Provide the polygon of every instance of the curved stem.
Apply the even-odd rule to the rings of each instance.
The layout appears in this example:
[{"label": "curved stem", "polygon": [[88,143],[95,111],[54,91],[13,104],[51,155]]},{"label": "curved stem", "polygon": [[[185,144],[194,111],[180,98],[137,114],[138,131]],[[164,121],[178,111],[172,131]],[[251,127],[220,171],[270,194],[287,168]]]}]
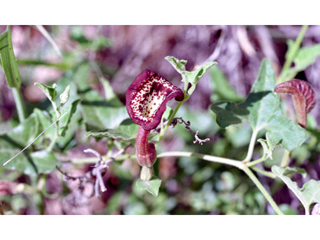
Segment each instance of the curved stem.
[{"label": "curved stem", "polygon": [[234,166],[244,171],[254,183],[265,197],[276,212],[277,214],[282,215],[284,215],[283,214],[277,205],[269,194],[260,182],[255,176],[249,168],[247,167],[245,162],[235,160],[231,159],[217,157],[209,155],[202,154],[190,152],[165,152],[167,153],[162,153],[158,155],[158,157],[173,156],[195,157],[205,160],[213,162],[221,163],[229,165]]},{"label": "curved stem", "polygon": [[252,166],[251,169],[255,171],[260,173],[261,174],[274,179],[276,178],[276,175],[271,172],[265,171],[258,168],[254,166]]},{"label": "curved stem", "polygon": [[246,166],[244,166],[242,170],[244,171],[255,184],[268,201],[273,208],[279,216],[280,215],[284,215],[272,198],[260,182],[255,176],[250,169]]},{"label": "curved stem", "polygon": [[261,162],[265,161],[267,158],[268,157],[263,156],[262,158],[255,160],[246,164],[248,167],[252,167]]},{"label": "curved stem", "polygon": [[259,131],[258,130],[254,130],[252,134],[252,135],[249,146],[248,152],[246,157],[243,161],[243,163],[245,163],[249,162],[252,158],[254,148],[256,141],[257,135]]}]

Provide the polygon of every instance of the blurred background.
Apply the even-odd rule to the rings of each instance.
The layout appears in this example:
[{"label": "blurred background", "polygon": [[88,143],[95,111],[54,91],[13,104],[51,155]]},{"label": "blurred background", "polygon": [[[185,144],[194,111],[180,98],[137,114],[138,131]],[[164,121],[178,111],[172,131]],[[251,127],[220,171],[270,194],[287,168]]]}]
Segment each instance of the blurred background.
[{"label": "blurred background", "polygon": [[[285,55],[288,48],[287,41],[296,39],[302,26],[237,26],[233,25],[191,26],[178,25],[100,26],[43,26],[56,44],[56,49],[36,26],[12,26],[12,40],[15,55],[18,61],[22,82],[21,91],[30,113],[35,106],[45,110],[46,97],[33,82],[38,82],[49,85],[64,78],[74,79],[80,78],[103,96],[103,88],[99,79],[102,77],[108,80],[121,102],[125,104],[125,91],[138,74],[147,69],[153,70],[166,78],[179,87],[183,87],[180,76],[176,71],[164,58],[170,56],[187,60],[186,70],[190,71],[209,61],[215,61],[219,64],[202,78],[192,96],[177,113],[177,117],[181,116],[187,121],[191,121],[191,127],[194,131],[199,130],[199,136],[203,138],[209,137],[210,141],[202,146],[193,144],[194,137],[181,125],[169,130],[158,151],[193,151],[231,158],[242,159],[246,154],[251,132],[250,127],[220,129],[215,122],[214,115],[209,109],[211,104],[218,100],[228,100],[219,98],[219,81],[226,80],[240,98],[244,98],[249,94],[251,87],[257,76],[262,58],[266,58],[270,60],[278,77],[285,61]],[[264,197],[245,174],[239,170],[228,166],[187,158],[168,157],[158,160],[155,169],[162,183],[158,197],[140,191],[135,186],[135,182],[139,175],[139,166],[130,160],[114,164],[104,177],[107,190],[100,198],[78,195],[78,182],[65,181],[59,172],[55,171],[47,175],[45,181],[46,191],[51,195],[41,197],[27,194],[9,194],[0,188],[0,199],[3,203],[3,208],[13,214],[273,214],[272,208],[268,207]],[[300,186],[309,179],[319,180],[320,174],[319,143],[312,146],[306,145],[293,153],[292,166],[304,167],[309,176],[304,180],[299,176],[293,176]],[[288,214],[300,214],[304,212],[299,201],[282,183],[258,174],[260,180],[284,211]],[[82,150],[90,147],[105,155],[108,151],[106,141],[89,138],[85,141],[81,140],[83,134],[80,130],[74,134],[75,142],[62,150],[65,158],[74,159],[86,157]],[[316,58],[316,62],[298,74],[296,78],[308,81],[315,90],[317,103],[310,114],[314,120],[316,130],[320,120],[319,104],[320,92],[320,58]],[[0,122],[6,122],[16,117],[15,105],[11,90],[7,85],[3,71],[0,71]],[[302,42],[303,47],[320,43],[320,26],[309,26]],[[90,164],[75,165],[69,164],[65,168],[72,175],[84,173],[90,169]],[[283,150],[276,148],[273,162],[268,160],[258,167],[268,170],[270,166],[281,161]],[[16,173],[10,184],[27,183],[31,181],[27,175]],[[13,172],[7,170],[0,175],[0,184],[5,177]],[[257,144],[256,159],[262,153]],[[0,26],[0,33],[5,32],[6,26]]]}]

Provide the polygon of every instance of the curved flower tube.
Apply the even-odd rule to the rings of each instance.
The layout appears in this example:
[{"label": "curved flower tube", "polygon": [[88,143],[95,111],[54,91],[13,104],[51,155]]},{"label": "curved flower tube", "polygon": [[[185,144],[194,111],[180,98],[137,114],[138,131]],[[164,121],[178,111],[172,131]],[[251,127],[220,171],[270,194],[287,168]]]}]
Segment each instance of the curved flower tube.
[{"label": "curved flower tube", "polygon": [[274,92],[278,93],[282,93],[291,94],[293,99],[296,110],[298,117],[299,125],[304,128],[306,127],[307,121],[307,113],[308,113],[314,108],[315,104],[315,95],[314,91],[308,82],[301,80],[295,79],[293,80],[287,81],[280,84],[275,87]]}]

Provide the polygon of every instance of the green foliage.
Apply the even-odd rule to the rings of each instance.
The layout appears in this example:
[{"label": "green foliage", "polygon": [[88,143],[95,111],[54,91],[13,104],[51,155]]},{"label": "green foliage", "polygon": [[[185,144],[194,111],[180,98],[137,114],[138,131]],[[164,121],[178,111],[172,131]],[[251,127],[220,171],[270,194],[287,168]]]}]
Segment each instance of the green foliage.
[{"label": "green foliage", "polygon": [[159,179],[153,179],[149,181],[144,181],[140,179],[138,180],[137,180],[136,184],[139,189],[142,189],[147,191],[156,197],[158,196],[159,190],[161,184],[161,180]]},{"label": "green foliage", "polygon": [[107,101],[100,96],[96,91],[92,90],[87,91],[79,94],[82,101],[81,106],[85,123],[86,121],[87,130],[97,130],[113,128],[117,126],[125,119],[129,117],[125,106],[118,106],[118,104],[114,105],[115,104],[113,100]]},{"label": "green foliage", "polygon": [[21,84],[21,78],[16,59],[14,54],[11,37],[11,30],[10,26],[8,26],[6,31],[0,35],[0,51],[2,62],[2,66],[5,73],[8,85],[12,88],[19,88]]},{"label": "green foliage", "polygon": [[[0,164],[2,164],[15,155],[28,144],[32,143],[37,136],[43,129],[40,122],[39,117],[39,110],[35,110],[38,114],[32,113],[24,122],[20,124],[5,135],[0,136],[0,145],[1,151],[0,160]],[[20,154],[12,161],[3,167],[12,170],[16,169],[20,170],[26,174],[33,175],[44,173],[48,173],[54,170],[56,165],[61,167],[61,163],[57,161],[56,157],[50,152],[44,151],[36,151],[34,152],[27,150]]]},{"label": "green foliage", "polygon": [[282,78],[285,80],[289,80],[293,78],[300,72],[304,70],[315,62],[316,58],[320,56],[320,44],[316,44],[311,46],[299,48],[296,52],[294,46],[294,41],[290,40],[289,39],[287,43],[288,47],[288,50],[286,54],[286,58],[288,58],[291,54],[293,57],[292,61],[293,59],[294,66],[286,70],[282,73]]},{"label": "green foliage", "polygon": [[186,60],[182,60],[176,59],[177,58],[171,56],[167,56],[165,59],[170,62],[172,66],[181,74],[182,78],[182,82],[186,83],[185,84],[185,94],[188,95],[184,98],[186,99],[195,91],[196,85],[198,82],[203,76],[213,65],[218,64],[215,62],[209,62],[205,64],[197,69],[193,71],[186,71],[186,70],[185,66],[187,62]]},{"label": "green foliage", "polygon": [[236,92],[230,85],[228,82],[228,80],[224,74],[219,68],[216,64],[215,66],[212,67],[210,71],[212,88],[213,93],[211,96],[211,102],[215,102],[219,101],[224,100],[235,102],[239,102],[243,101],[243,97],[239,96]]},{"label": "green foliage", "polygon": [[253,84],[250,94],[244,102],[238,104],[231,102],[219,102],[212,104],[211,109],[217,114],[217,122],[221,127],[225,128],[230,125],[237,124],[247,121],[251,124],[254,132],[258,132],[264,128],[267,130],[270,140],[273,145],[280,143],[286,149],[291,150],[296,148],[302,144],[306,139],[307,135],[305,130],[291,120],[284,116],[280,107],[280,101],[278,96],[272,92],[276,84],[276,80],[272,66],[270,62],[265,59],[261,64],[257,80]]},{"label": "green foliage", "polygon": [[[7,122],[0,124],[0,165],[18,153],[28,144],[33,144],[0,170],[0,178],[13,182],[28,176],[31,181],[25,184],[22,192],[0,197],[1,201],[11,204],[11,209],[5,211],[16,214],[30,205],[39,213],[43,213],[45,197],[53,197],[46,193],[47,174],[62,166],[60,158],[69,161],[64,167],[91,169],[99,159],[82,155],[82,147],[107,145],[107,153],[101,158],[114,160],[104,178],[108,191],[99,201],[105,201],[106,207],[97,213],[110,214],[265,214],[270,209],[265,207],[273,198],[258,185],[263,179],[260,174],[274,178],[279,177],[298,197],[308,212],[314,202],[319,202],[319,181],[310,180],[301,188],[286,175],[296,173],[307,174],[304,170],[297,168],[304,160],[313,161],[319,152],[319,133],[316,123],[309,117],[307,132],[284,115],[278,95],[272,93],[277,81],[270,61],[263,59],[257,78],[248,97],[240,96],[229,84],[225,75],[215,62],[209,62],[193,71],[186,71],[187,61],[170,56],[164,58],[180,73],[184,85],[185,99],[174,108],[167,107],[162,120],[178,117],[191,122],[190,129],[199,132],[198,138],[204,139],[208,137],[212,140],[201,145],[194,143],[195,137],[183,124],[177,124],[172,130],[167,126],[162,126],[150,134],[149,141],[157,142],[156,146],[158,155],[163,154],[154,165],[154,171],[161,179],[153,178],[149,181],[138,180],[140,167],[135,160],[135,142],[139,126],[130,119],[123,103],[123,96],[115,93],[112,86],[117,83],[109,81],[101,76],[114,76],[118,70],[109,66],[105,66],[86,57],[88,52],[97,52],[109,47],[112,43],[108,38],[100,37],[91,40],[86,38],[80,26],[73,26],[69,37],[79,45],[73,52],[65,53],[62,62],[54,64],[42,61],[15,60],[12,48],[10,28],[0,36],[2,64],[10,87],[19,87],[21,81],[17,63],[36,65],[41,64],[60,69],[65,73],[53,84],[46,85],[35,83],[49,99],[35,105],[26,104],[31,114],[19,123],[14,118]],[[289,42],[288,56],[292,56],[294,67],[289,68],[282,76],[291,77],[311,65],[319,54],[319,46],[304,47],[295,51]],[[191,102],[182,104],[196,93],[196,86],[205,73],[209,73],[212,105],[209,109],[194,109]],[[295,167],[278,168],[284,153],[284,149],[293,150],[291,157],[298,160],[292,163]],[[265,181],[263,185],[267,184],[274,196],[278,194],[282,181]],[[297,214],[298,210],[290,208],[288,204],[281,204],[278,211],[288,214]],[[114,153],[124,148],[128,143],[132,143],[125,153],[113,158]],[[73,194],[65,187],[59,197],[66,198],[66,194]],[[244,170],[248,169],[259,172],[258,177],[249,172]],[[255,161],[264,162],[264,169],[257,166]],[[62,181],[62,174],[57,171],[58,181]],[[247,164],[238,160],[243,157],[248,160]],[[62,114],[63,116],[54,126],[50,127]],[[74,201],[81,201],[79,196]]]},{"label": "green foliage", "polygon": [[309,209],[311,204],[314,203],[319,203],[320,201],[320,181],[316,181],[312,179],[305,183],[302,188],[299,188],[296,182],[294,182],[285,174],[294,173],[300,173],[305,174],[305,170],[296,169],[298,170],[287,167],[285,168],[281,168],[275,165],[272,168],[272,172],[280,178],[288,187],[296,195],[303,205],[305,209],[307,214],[309,214]]},{"label": "green foliage", "polygon": [[113,129],[106,129],[98,131],[91,131],[87,132],[86,136],[89,137],[89,136],[100,137],[110,138],[118,140],[128,141],[132,141],[136,139],[138,131],[139,126],[135,123],[129,118],[127,118],[120,123],[120,125]]}]

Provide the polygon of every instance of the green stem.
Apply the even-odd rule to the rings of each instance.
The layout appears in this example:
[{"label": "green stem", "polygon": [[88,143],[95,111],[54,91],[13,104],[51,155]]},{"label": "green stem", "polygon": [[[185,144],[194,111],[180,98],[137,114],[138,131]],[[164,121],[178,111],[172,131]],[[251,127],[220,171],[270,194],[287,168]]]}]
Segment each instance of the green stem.
[{"label": "green stem", "polygon": [[16,106],[17,111],[20,123],[21,121],[22,123],[25,119],[25,109],[22,96],[20,91],[16,88],[12,88],[12,92],[13,92],[14,99]]},{"label": "green stem", "polygon": [[257,164],[266,160],[267,159],[264,155],[263,157],[254,161],[247,163],[246,165],[249,167],[253,166]]},{"label": "green stem", "polygon": [[258,168],[254,166],[252,166],[251,169],[255,171],[260,173],[261,174],[274,179],[276,178],[275,174],[274,174],[271,172],[265,171]]},{"label": "green stem", "polygon": [[305,208],[305,215],[310,215],[309,204],[308,206],[304,206]]},{"label": "green stem", "polygon": [[[212,162],[225,164],[236,167],[244,171],[251,179],[266,198],[270,204],[279,215],[283,215],[283,214],[278,207],[271,197],[260,182],[254,175],[246,165],[241,161],[236,160],[232,159],[224,158],[208,155],[198,153],[173,151],[174,152],[168,152],[162,153],[157,155],[158,158],[165,157],[193,157]],[[74,161],[70,160],[71,162],[76,163],[93,163],[97,161],[97,158],[86,158],[84,159],[78,159]],[[123,155],[118,157],[114,160],[122,160],[130,158],[131,159],[135,159],[137,155]],[[104,156],[103,159],[105,161],[106,156]],[[267,174],[271,177],[274,177],[270,174]]]},{"label": "green stem", "polygon": [[252,158],[254,147],[255,145],[258,132],[258,130],[254,130],[252,134],[252,135],[249,146],[248,152],[246,157],[243,161],[243,163],[245,163],[249,162]]},{"label": "green stem", "polygon": [[185,100],[185,99],[180,102],[178,104],[171,115],[170,116],[168,120],[168,122],[164,128],[163,131],[162,130],[159,136],[159,140],[158,143],[160,142],[164,135],[167,129],[171,123],[178,110]]},{"label": "green stem", "polygon": [[184,71],[183,73],[181,73],[183,79],[185,83],[184,88],[184,99],[178,103],[178,104],[171,115],[170,116],[168,120],[168,122],[162,131],[161,131],[158,142],[156,143],[159,143],[163,137],[168,128],[176,114],[182,104],[189,99],[190,95],[187,94],[188,86],[188,82],[187,77]]},{"label": "green stem", "polygon": [[221,163],[237,167],[245,172],[255,184],[265,197],[268,201],[270,204],[279,215],[283,215],[283,214],[277,205],[269,194],[260,182],[251,171],[245,164],[244,162],[239,161],[231,159],[217,157],[213,156],[190,152],[165,152],[167,153],[162,153],[157,156],[160,157],[173,156],[196,157],[205,160],[213,162]]},{"label": "green stem", "polygon": [[285,150],[282,160],[281,164],[281,168],[282,166],[283,168],[289,165],[290,161],[290,159],[291,151],[287,150]]},{"label": "green stem", "polygon": [[279,82],[277,83],[281,83],[287,80],[288,79],[283,79],[282,74],[287,71],[290,67],[297,52],[298,51],[301,44],[303,38],[308,27],[308,25],[303,25],[305,26],[302,26],[301,30],[292,48],[292,49],[288,55],[288,57],[287,57],[284,65],[280,75]]},{"label": "green stem", "polygon": [[241,161],[225,158],[218,157],[214,156],[197,153],[189,152],[184,152],[175,151],[171,152],[167,152],[159,154],[158,154],[157,158],[173,156],[180,157],[194,157],[205,160],[213,162],[225,164],[237,167],[237,168],[242,169],[243,164],[242,163]]},{"label": "green stem", "polygon": [[268,201],[273,208],[279,216],[280,215],[284,215],[272,198],[260,182],[255,176],[250,169],[246,166],[244,166],[242,170],[244,171],[255,184]]},{"label": "green stem", "polygon": [[72,68],[73,66],[71,64],[63,63],[52,63],[40,61],[34,60],[21,59],[17,59],[17,63],[20,65],[40,65],[52,67],[58,68],[63,70],[67,70]]}]

